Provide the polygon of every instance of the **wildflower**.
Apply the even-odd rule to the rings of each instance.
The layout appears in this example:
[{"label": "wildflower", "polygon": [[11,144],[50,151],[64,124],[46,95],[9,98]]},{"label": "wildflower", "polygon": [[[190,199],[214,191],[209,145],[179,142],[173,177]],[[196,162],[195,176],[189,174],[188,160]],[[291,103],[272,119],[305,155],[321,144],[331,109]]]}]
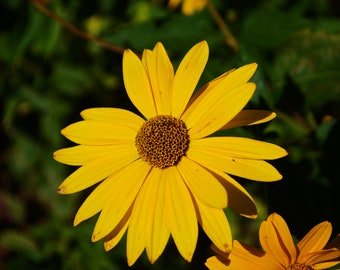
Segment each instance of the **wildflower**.
[{"label": "wildflower", "polygon": [[261,224],[259,234],[261,245],[265,253],[251,246],[235,240],[233,242],[233,248],[230,254],[224,253],[215,249],[220,255],[212,257],[207,260],[206,265],[210,270],[221,270],[225,269],[236,270],[242,269],[265,270],[309,270],[326,269],[337,265],[340,261],[340,234],[326,246],[332,231],[332,227],[330,223],[325,221],[312,228],[302,240],[296,246],[294,243],[288,227],[285,221],[280,215],[273,213]]},{"label": "wildflower", "polygon": [[182,4],[182,10],[183,14],[187,15],[191,15],[196,12],[199,11],[203,10],[207,4],[207,1],[209,0],[182,0],[184,1],[178,0],[170,0],[168,4],[170,8],[177,8],[175,7],[179,6],[180,2],[184,2]]},{"label": "wildflower", "polygon": [[250,64],[226,73],[206,85],[191,98],[192,94],[208,60],[208,44],[204,41],[197,44],[186,54],[175,73],[172,65],[162,44],[158,42],[153,50],[145,50],[141,60],[130,50],[126,50],[123,57],[123,77],[127,93],[130,99],[143,116],[143,118],[129,111],[116,108],[94,108],[81,111],[84,120],[70,125],[61,131],[63,135],[79,145],[54,152],[54,158],[58,161],[70,165],[81,166],[61,184],[58,191],[62,194],[74,193],[100,183],[83,203],[75,217],[74,226],[100,212],[92,237],[92,242],[105,238],[104,246],[107,251],[113,248],[127,231],[127,252],[128,264],[132,265],[145,249],[150,261],[154,262],[162,253],[171,234],[181,255],[189,262],[192,258],[196,245],[198,234],[198,222],[214,244],[222,250],[228,251],[232,243],[231,232],[223,209],[229,206],[242,215],[250,217],[256,217],[256,208],[253,200],[246,190],[228,174],[260,181],[274,181],[282,178],[278,171],[262,159],[275,159],[286,155],[286,151],[275,145],[246,138],[228,137],[206,137],[221,129],[226,129],[239,126],[257,124],[271,120],[276,114],[266,111],[242,110],[255,91],[255,84],[248,81],[256,70],[257,64]]}]

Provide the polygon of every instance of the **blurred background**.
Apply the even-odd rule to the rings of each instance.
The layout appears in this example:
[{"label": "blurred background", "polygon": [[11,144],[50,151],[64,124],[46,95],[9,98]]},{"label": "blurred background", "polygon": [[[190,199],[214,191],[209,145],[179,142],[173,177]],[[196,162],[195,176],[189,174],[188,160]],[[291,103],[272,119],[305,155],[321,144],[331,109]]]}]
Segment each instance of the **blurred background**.
[{"label": "blurred background", "polygon": [[[258,229],[261,222],[269,213],[276,212],[285,218],[294,236],[299,239],[318,223],[327,219],[333,226],[333,237],[340,232],[339,198],[340,184],[339,140],[340,136],[340,2],[336,0],[242,0],[236,1],[212,0],[213,4],[239,44],[237,49],[230,49],[209,8],[186,17],[179,8],[169,10],[166,0],[115,0],[85,1],[45,0],[46,7],[80,29],[105,41],[140,53],[145,48],[152,49],[157,41],[162,42],[175,66],[192,46],[203,39],[209,42],[210,58],[199,85],[203,84],[232,68],[256,61],[260,66],[252,79],[257,85],[257,90],[247,108],[274,110],[278,116],[271,122],[254,127],[236,129],[223,133],[227,135],[244,136],[275,143],[287,149],[290,155],[273,163],[283,175],[283,180],[273,183],[262,183],[239,179],[256,201],[260,215],[255,221],[238,216],[230,210],[226,210],[235,238],[258,246]],[[121,55],[77,36],[40,11],[31,2],[20,0],[1,0],[0,5],[0,107],[1,112],[0,151],[0,269],[128,269],[125,252],[125,238],[110,252],[105,252],[102,241],[91,243],[91,236],[97,216],[74,228],[72,224],[76,211],[92,189],[70,195],[58,195],[56,191],[59,185],[75,168],[58,163],[51,158],[55,150],[72,145],[59,133],[62,128],[80,119],[79,113],[84,109],[94,107],[118,107],[136,111],[128,99],[122,81]],[[180,256],[171,240],[162,256],[155,264],[151,265],[144,254],[131,269],[204,269],[204,262],[212,253],[209,240],[201,230],[192,264],[187,263]]]}]

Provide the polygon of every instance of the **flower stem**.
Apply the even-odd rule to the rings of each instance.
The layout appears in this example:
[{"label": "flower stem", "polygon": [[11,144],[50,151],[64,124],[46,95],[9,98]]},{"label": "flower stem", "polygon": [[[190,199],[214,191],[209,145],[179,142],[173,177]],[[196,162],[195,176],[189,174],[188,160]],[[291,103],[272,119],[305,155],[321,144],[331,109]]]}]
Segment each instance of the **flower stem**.
[{"label": "flower stem", "polygon": [[89,34],[78,28],[72,24],[66,21],[46,7],[42,0],[31,0],[31,2],[37,9],[43,13],[56,21],[73,33],[78,36],[89,41],[91,41],[101,46],[106,49],[113,51],[115,53],[119,54],[123,54],[123,53],[125,49],[102,40]]},{"label": "flower stem", "polygon": [[225,38],[225,40],[227,44],[234,52],[238,51],[239,47],[238,41],[236,39],[232,34],[228,27],[215,7],[211,1],[212,0],[208,0],[207,3],[207,8],[215,22],[220,29]]}]

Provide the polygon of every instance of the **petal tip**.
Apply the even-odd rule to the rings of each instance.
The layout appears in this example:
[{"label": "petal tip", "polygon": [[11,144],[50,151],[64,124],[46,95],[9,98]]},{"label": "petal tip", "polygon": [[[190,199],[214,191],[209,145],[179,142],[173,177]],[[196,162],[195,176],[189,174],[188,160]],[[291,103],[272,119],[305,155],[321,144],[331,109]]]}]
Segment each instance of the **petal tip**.
[{"label": "petal tip", "polygon": [[113,245],[109,242],[104,242],[104,249],[106,252],[110,251],[113,247]]},{"label": "petal tip", "polygon": [[191,252],[187,252],[189,253],[185,256],[185,260],[190,263],[192,261],[193,253]]},{"label": "petal tip", "polygon": [[208,44],[206,40],[201,40],[203,41],[200,41],[197,45],[204,48],[205,50],[209,50],[209,48]]},{"label": "petal tip", "polygon": [[223,246],[223,251],[227,253],[230,253],[232,250],[232,248],[230,244],[226,243],[224,243]]},{"label": "petal tip", "polygon": [[81,220],[77,217],[77,214],[75,218],[74,217],[73,226],[75,227],[80,224]]},{"label": "petal tip", "polygon": [[94,242],[98,241],[101,237],[100,236],[100,232],[96,232],[98,233],[93,233],[92,238],[91,236],[91,241]]},{"label": "petal tip", "polygon": [[60,186],[57,191],[57,193],[62,194],[66,194],[67,192],[66,191],[66,187],[64,186]]},{"label": "petal tip", "polygon": [[61,129],[60,133],[65,137],[67,137],[67,135],[68,127],[64,127],[66,128]]},{"label": "petal tip", "polygon": [[53,155],[53,159],[55,160],[59,159],[57,158],[58,154],[58,151],[60,150],[58,150],[54,152]]}]

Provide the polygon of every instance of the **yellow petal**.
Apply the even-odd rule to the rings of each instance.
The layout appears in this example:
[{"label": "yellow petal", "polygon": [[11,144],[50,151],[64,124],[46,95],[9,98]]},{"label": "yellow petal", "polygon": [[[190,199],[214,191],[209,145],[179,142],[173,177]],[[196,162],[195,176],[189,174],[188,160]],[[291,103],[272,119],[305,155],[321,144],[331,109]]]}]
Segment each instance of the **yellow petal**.
[{"label": "yellow petal", "polygon": [[188,15],[192,15],[194,12],[202,10],[206,5],[207,4],[207,0],[185,0],[182,5],[182,10],[183,14]]},{"label": "yellow petal", "polygon": [[158,115],[170,115],[171,107],[171,93],[173,84],[174,76],[174,70],[169,58],[162,44],[158,42],[155,47],[153,51],[145,50],[142,59],[148,73],[155,102]]},{"label": "yellow petal", "polygon": [[[328,269],[339,264],[340,263],[339,259],[338,261],[333,261],[329,262],[319,263],[314,265],[315,269]],[[338,268],[334,270],[339,270],[339,268]]]},{"label": "yellow petal", "polygon": [[269,121],[275,118],[276,117],[276,113],[264,110],[242,110],[233,118],[227,123],[219,129],[222,130],[229,129],[239,127],[264,123]]},{"label": "yellow petal", "polygon": [[[219,101],[219,96],[225,97],[226,94],[227,96],[225,104],[221,104],[219,109],[227,112],[233,107],[233,103],[238,101],[236,99],[231,102],[227,100],[238,94],[233,89],[243,86],[245,86],[247,81],[249,80],[256,70],[257,64],[250,64],[242,67],[238,69],[229,71],[223,74],[219,77],[211,81],[200,89],[193,97],[190,102],[182,118],[187,124],[188,129],[191,127],[199,120],[194,116],[203,109],[203,106],[208,106],[215,110],[216,104],[211,104],[211,102]],[[238,109],[239,110],[235,112],[229,111],[229,119],[224,119],[223,123],[220,128],[232,118],[243,108],[245,104]],[[213,118],[210,111],[206,110],[209,108],[204,108],[207,117]],[[209,98],[209,102],[206,101],[207,97]],[[215,97],[215,101],[213,100]]]},{"label": "yellow petal", "polygon": [[93,120],[95,121],[111,123],[115,125],[119,125],[128,127],[137,131],[139,130],[144,121],[142,118],[135,114],[127,110],[115,108],[90,108],[92,109],[87,109],[82,111],[81,114],[84,120]]},{"label": "yellow petal", "polygon": [[255,270],[285,270],[286,268],[269,256],[260,251],[253,247],[244,243],[237,241],[233,241],[233,248],[230,254],[220,255],[216,257],[210,257],[207,261],[205,265],[211,270],[244,270],[248,269]]},{"label": "yellow petal", "polygon": [[325,246],[329,239],[331,235],[332,229],[331,223],[327,222],[329,221],[325,221],[321,223],[320,223],[311,229],[298,244],[297,246],[300,253],[298,257],[298,260],[304,260],[304,257],[309,253],[322,250]]},{"label": "yellow petal", "polygon": [[223,83],[221,83],[216,85],[212,91],[204,91],[201,95],[191,106],[195,106],[195,109],[186,111],[182,118],[189,130],[189,134],[191,139],[201,138],[211,134],[219,129],[227,122],[240,112],[247,103],[255,91],[255,84],[251,83],[243,84],[235,88],[226,89]]},{"label": "yellow petal", "polygon": [[206,41],[202,41],[191,48],[185,56],[181,62],[177,70],[175,75],[173,87],[172,104],[172,111],[171,115],[177,118],[179,118],[183,112],[198,82],[207,62],[208,58],[209,49]]},{"label": "yellow petal", "polygon": [[105,237],[104,246],[105,251],[108,251],[115,247],[119,242],[125,233],[128,227],[131,214],[131,208],[127,212],[122,219],[114,229]]},{"label": "yellow petal", "polygon": [[61,132],[65,137],[74,142],[79,144],[96,145],[103,145],[124,143],[133,142],[136,136],[136,131],[128,127],[124,126],[116,125],[103,122],[93,121],[81,121],[72,124],[62,130]]},{"label": "yellow petal", "polygon": [[294,243],[289,229],[284,219],[279,215],[275,213],[272,213],[267,219],[267,221],[271,222],[273,225],[277,233],[278,239],[283,249],[289,258],[289,264],[290,264],[296,261],[297,255],[297,249]]},{"label": "yellow petal", "polygon": [[121,172],[129,169],[129,168],[135,166],[132,164],[124,168],[117,173],[112,175],[96,187],[83,203],[79,209],[75,217],[74,222],[74,226],[78,225],[81,222],[91,217],[96,214],[104,208],[111,199],[114,194],[118,192],[121,188],[121,181],[124,181],[124,177]]},{"label": "yellow petal", "polygon": [[78,210],[74,220],[74,226],[77,226],[81,222],[91,217],[96,214],[104,208],[111,199],[116,192],[122,188],[117,185],[121,184],[117,181],[117,176],[121,177],[120,173],[118,173],[113,175],[104,181],[97,187],[92,192],[86,199]]},{"label": "yellow petal", "polygon": [[[291,257],[287,250],[287,249],[282,241],[283,236],[281,234],[287,233],[287,231],[278,231],[271,221],[265,220],[261,224],[259,232],[260,240],[261,245],[264,251],[270,256],[275,259],[283,265],[287,267],[291,264]],[[289,229],[288,232],[290,235]],[[288,236],[284,236],[287,238]]]},{"label": "yellow petal", "polygon": [[211,240],[215,246],[221,250],[226,252],[231,250],[232,244],[232,237],[230,228],[229,223],[223,210],[210,207],[207,206],[196,199],[199,214],[198,215],[199,221],[203,229],[207,235]]},{"label": "yellow petal", "polygon": [[159,186],[158,190],[154,190],[156,196],[154,213],[154,217],[152,221],[151,233],[151,237],[146,240],[146,249],[147,255],[151,263],[155,262],[163,251],[170,236],[170,232],[168,227],[168,223],[167,212],[165,211],[166,195],[166,185],[165,181],[169,180],[168,178],[168,174],[166,170],[162,170],[161,178],[156,178],[152,180],[159,182]]},{"label": "yellow petal", "polygon": [[133,203],[134,200],[150,169],[150,167],[144,162],[139,159],[128,166],[118,172],[115,176],[115,186],[110,190],[106,190],[111,194],[111,198],[109,199],[101,212],[95,227],[92,237],[92,241],[96,241],[106,236],[114,229],[125,214]]},{"label": "yellow petal", "polygon": [[57,151],[53,154],[54,159],[59,162],[70,165],[79,166],[84,165],[84,164],[96,159],[106,157],[116,157],[120,159],[120,157],[128,155],[133,159],[138,157],[135,146],[131,143],[126,144],[122,144],[110,145],[99,146],[89,145],[79,145],[72,147],[61,149]]},{"label": "yellow petal", "polygon": [[223,187],[216,179],[212,174],[198,164],[183,156],[177,167],[180,174],[194,196],[204,204],[208,206],[217,208],[221,209],[227,207],[227,193]]},{"label": "yellow petal", "polygon": [[176,167],[170,167],[164,171],[164,180],[166,184],[166,188],[167,192],[166,197],[166,212],[167,212],[169,228],[179,252],[186,260],[190,262],[192,258],[195,249],[198,236],[198,231],[197,218],[191,196],[180,175],[176,169]]},{"label": "yellow petal", "polygon": [[274,144],[268,143],[261,141],[246,138],[238,137],[209,137],[204,139],[192,140],[190,143],[190,147],[194,147],[197,151],[208,152],[219,152],[227,158],[231,157],[253,159],[263,159],[268,160],[280,158],[288,154],[287,153],[286,150]]},{"label": "yellow petal", "polygon": [[214,174],[216,178],[220,181],[227,191],[228,199],[228,207],[232,208],[236,212],[240,214],[249,218],[257,218],[257,211],[255,203],[253,199],[245,189],[236,181],[228,175],[222,172],[215,171]]},{"label": "yellow petal", "polygon": [[216,151],[212,152],[203,152],[198,149],[191,143],[188,151],[187,152],[187,157],[203,166],[213,170],[222,171],[226,172],[226,173],[245,178],[252,180],[261,181],[274,181],[282,179],[281,175],[273,166],[266,162],[261,160],[243,159],[242,158],[228,157],[222,153]]},{"label": "yellow petal", "polygon": [[[170,233],[166,225],[165,216],[166,214],[164,210],[165,192],[165,185],[162,180],[163,169],[153,168],[137,196],[134,206],[128,231],[127,240],[127,250],[128,264],[131,266],[138,258],[146,246],[148,256],[151,262],[151,263],[155,262],[164,249],[168,240]],[[159,189],[163,186],[162,190]]]},{"label": "yellow petal", "polygon": [[58,193],[63,194],[67,194],[74,193],[87,188],[95,184],[113,174],[130,163],[137,159],[137,154],[135,149],[133,152],[121,152],[115,155],[109,156],[103,156],[105,157],[95,159],[85,164],[70,175],[62,182],[58,189]]},{"label": "yellow petal", "polygon": [[340,263],[340,250],[337,248],[333,248],[331,249],[321,250],[319,251],[310,253],[305,256],[304,255],[304,260],[302,262],[308,264],[306,265],[311,265],[316,269],[327,269]]},{"label": "yellow petal", "polygon": [[152,94],[151,86],[149,80],[147,73],[144,66],[138,56],[134,54],[131,50],[125,50],[123,57],[123,74],[124,84],[128,95],[130,99],[135,106],[146,118],[150,118],[156,116],[156,110],[154,98]]},{"label": "yellow petal", "polygon": [[[232,269],[234,268],[229,268],[229,260],[215,256],[208,258],[205,264],[206,267],[210,270],[225,270]],[[235,267],[234,269],[236,269]]]},{"label": "yellow petal", "polygon": [[134,264],[143,251],[146,245],[146,239],[152,236],[150,234],[151,223],[154,217],[153,216],[155,204],[155,200],[156,192],[158,188],[158,182],[152,180],[159,178],[161,174],[160,169],[152,169],[149,174],[143,185],[137,195],[132,212],[129,226],[127,236],[127,245],[126,249],[127,251],[128,265],[130,266]]}]

